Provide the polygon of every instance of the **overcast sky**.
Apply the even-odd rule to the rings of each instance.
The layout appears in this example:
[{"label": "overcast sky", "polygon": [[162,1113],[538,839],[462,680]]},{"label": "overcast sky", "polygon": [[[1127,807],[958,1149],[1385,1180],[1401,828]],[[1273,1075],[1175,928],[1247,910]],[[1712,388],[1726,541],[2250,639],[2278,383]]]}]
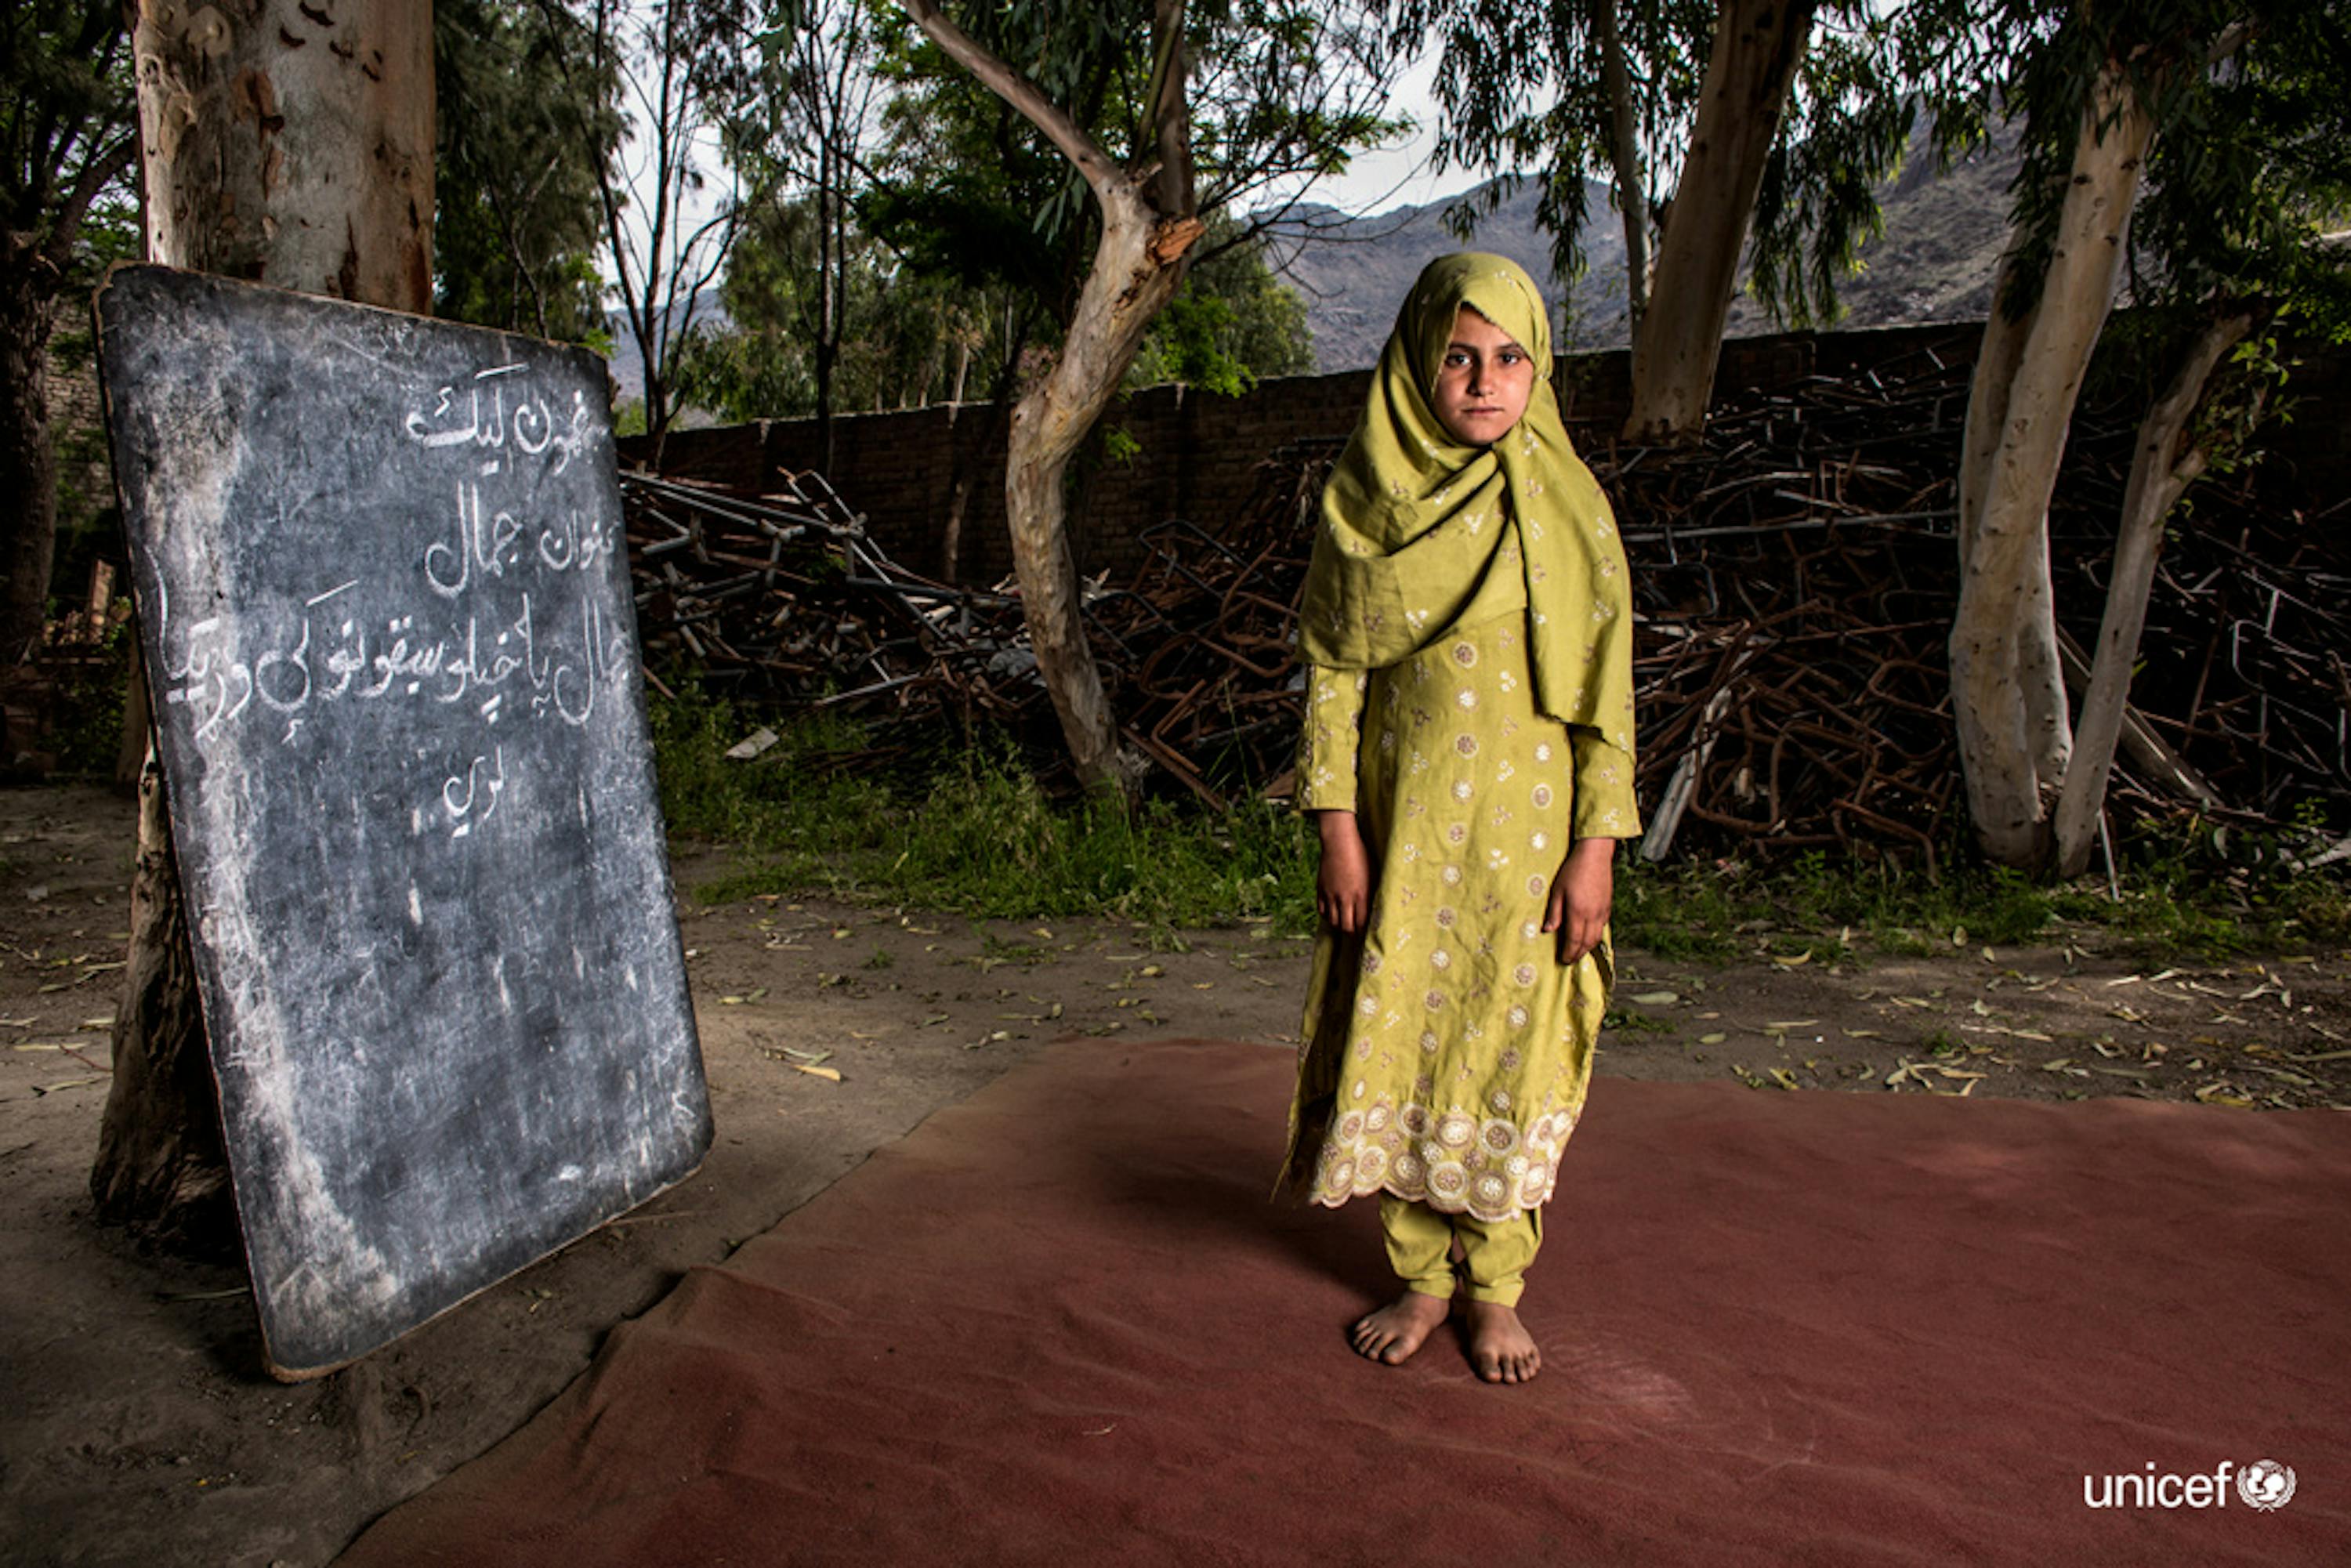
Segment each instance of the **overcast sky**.
[{"label": "overcast sky", "polygon": [[[1413,119],[1416,131],[1395,146],[1358,154],[1345,174],[1315,180],[1306,199],[1360,216],[1372,215],[1403,206],[1417,206],[1460,193],[1479,183],[1479,176],[1456,169],[1440,177],[1428,169],[1437,117],[1433,84],[1437,61],[1433,53],[1408,67],[1395,85],[1387,112]],[[713,141],[701,161],[711,180],[700,201],[688,203],[696,222],[716,209],[716,203],[726,194],[724,171]],[[1291,189],[1275,188],[1259,193],[1252,206],[1278,204]],[[650,211],[652,193],[637,183],[634,216]],[[623,152],[632,175],[641,174],[633,144]],[[609,264],[602,266],[608,286],[613,279]]]},{"label": "overcast sky", "polygon": [[1410,139],[1395,147],[1357,155],[1346,174],[1315,181],[1310,200],[1362,216],[1373,215],[1403,205],[1417,206],[1460,193],[1479,183],[1479,176],[1455,168],[1440,178],[1428,170],[1437,113],[1433,95],[1437,58],[1433,52],[1409,66],[1393,89],[1388,112],[1411,118],[1418,127]]}]

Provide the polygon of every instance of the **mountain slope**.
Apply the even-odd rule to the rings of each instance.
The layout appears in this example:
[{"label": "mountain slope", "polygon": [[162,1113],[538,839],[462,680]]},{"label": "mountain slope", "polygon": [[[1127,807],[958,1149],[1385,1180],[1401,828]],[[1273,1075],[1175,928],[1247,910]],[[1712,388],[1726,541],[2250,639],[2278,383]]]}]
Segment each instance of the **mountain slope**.
[{"label": "mountain slope", "polygon": [[[1903,171],[1877,190],[1886,232],[1861,250],[1864,271],[1840,285],[1841,327],[1980,319],[1989,308],[1991,284],[2007,228],[2008,187],[2018,167],[2012,140],[1947,172],[1937,170],[1922,130],[1915,134]],[[1302,207],[1276,226],[1273,259],[1283,277],[1306,298],[1319,369],[1326,372],[1373,364],[1411,282],[1430,257],[1463,246],[1442,224],[1451,199],[1353,220],[1326,208]],[[1587,183],[1583,274],[1565,287],[1551,271],[1551,239],[1534,226],[1537,191],[1531,182],[1479,221],[1468,246],[1517,259],[1568,305],[1564,317],[1554,314],[1555,340],[1562,350],[1619,347],[1629,341],[1622,229],[1605,187]],[[1740,337],[1782,329],[1744,291],[1734,300],[1728,331]]]}]

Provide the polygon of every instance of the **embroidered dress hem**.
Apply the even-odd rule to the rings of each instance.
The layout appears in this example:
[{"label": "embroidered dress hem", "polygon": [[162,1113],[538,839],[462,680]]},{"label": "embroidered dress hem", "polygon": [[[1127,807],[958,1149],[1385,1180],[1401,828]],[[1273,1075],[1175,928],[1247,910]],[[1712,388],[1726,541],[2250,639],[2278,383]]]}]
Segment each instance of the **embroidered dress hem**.
[{"label": "embroidered dress hem", "polygon": [[[1472,1167],[1444,1145],[1442,1131],[1434,1140],[1419,1140],[1420,1147],[1388,1148],[1376,1134],[1347,1138],[1345,1116],[1324,1143],[1308,1197],[1311,1202],[1335,1209],[1352,1199],[1384,1194],[1447,1214],[1466,1214],[1487,1223],[1501,1223],[1548,1202],[1555,1187],[1560,1155],[1579,1117],[1564,1109],[1545,1114],[1525,1136],[1500,1119],[1489,1119],[1470,1135],[1478,1148],[1507,1148]],[[1421,1107],[1406,1107],[1401,1123]],[[1439,1118],[1435,1126],[1443,1130],[1451,1118]]]}]

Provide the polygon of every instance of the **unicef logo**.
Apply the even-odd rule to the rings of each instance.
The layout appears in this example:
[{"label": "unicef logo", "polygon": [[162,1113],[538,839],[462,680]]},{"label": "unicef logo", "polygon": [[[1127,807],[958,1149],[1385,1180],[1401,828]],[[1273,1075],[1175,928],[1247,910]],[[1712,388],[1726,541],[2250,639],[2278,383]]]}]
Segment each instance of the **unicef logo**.
[{"label": "unicef logo", "polygon": [[2102,1476],[2085,1474],[2083,1479],[2083,1504],[2093,1509],[2199,1509],[2229,1507],[2231,1479],[2243,1504],[2257,1511],[2276,1511],[2293,1498],[2297,1480],[2293,1468],[2268,1458],[2240,1468],[2234,1460],[2224,1459],[2210,1471],[2158,1474],[2154,1460],[2147,1461],[2144,1473],[2126,1471]]},{"label": "unicef logo", "polygon": [[2244,1468],[2237,1477],[2238,1492],[2245,1504],[2258,1511],[2272,1511],[2283,1507],[2293,1496],[2296,1486],[2295,1473],[2291,1468],[2274,1460],[2265,1458]]}]

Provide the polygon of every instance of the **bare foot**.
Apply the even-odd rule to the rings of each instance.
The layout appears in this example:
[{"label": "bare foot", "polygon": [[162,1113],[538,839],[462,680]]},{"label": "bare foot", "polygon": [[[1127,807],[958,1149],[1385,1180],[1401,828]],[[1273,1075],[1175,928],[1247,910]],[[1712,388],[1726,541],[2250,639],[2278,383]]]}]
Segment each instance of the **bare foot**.
[{"label": "bare foot", "polygon": [[1352,1329],[1352,1343],[1357,1354],[1390,1365],[1398,1365],[1408,1360],[1448,1313],[1449,1303],[1447,1300],[1407,1290],[1390,1304],[1363,1317]]},{"label": "bare foot", "polygon": [[1479,1376],[1490,1383],[1517,1384],[1531,1381],[1540,1370],[1541,1353],[1512,1307],[1471,1300],[1464,1302],[1469,1357]]}]

